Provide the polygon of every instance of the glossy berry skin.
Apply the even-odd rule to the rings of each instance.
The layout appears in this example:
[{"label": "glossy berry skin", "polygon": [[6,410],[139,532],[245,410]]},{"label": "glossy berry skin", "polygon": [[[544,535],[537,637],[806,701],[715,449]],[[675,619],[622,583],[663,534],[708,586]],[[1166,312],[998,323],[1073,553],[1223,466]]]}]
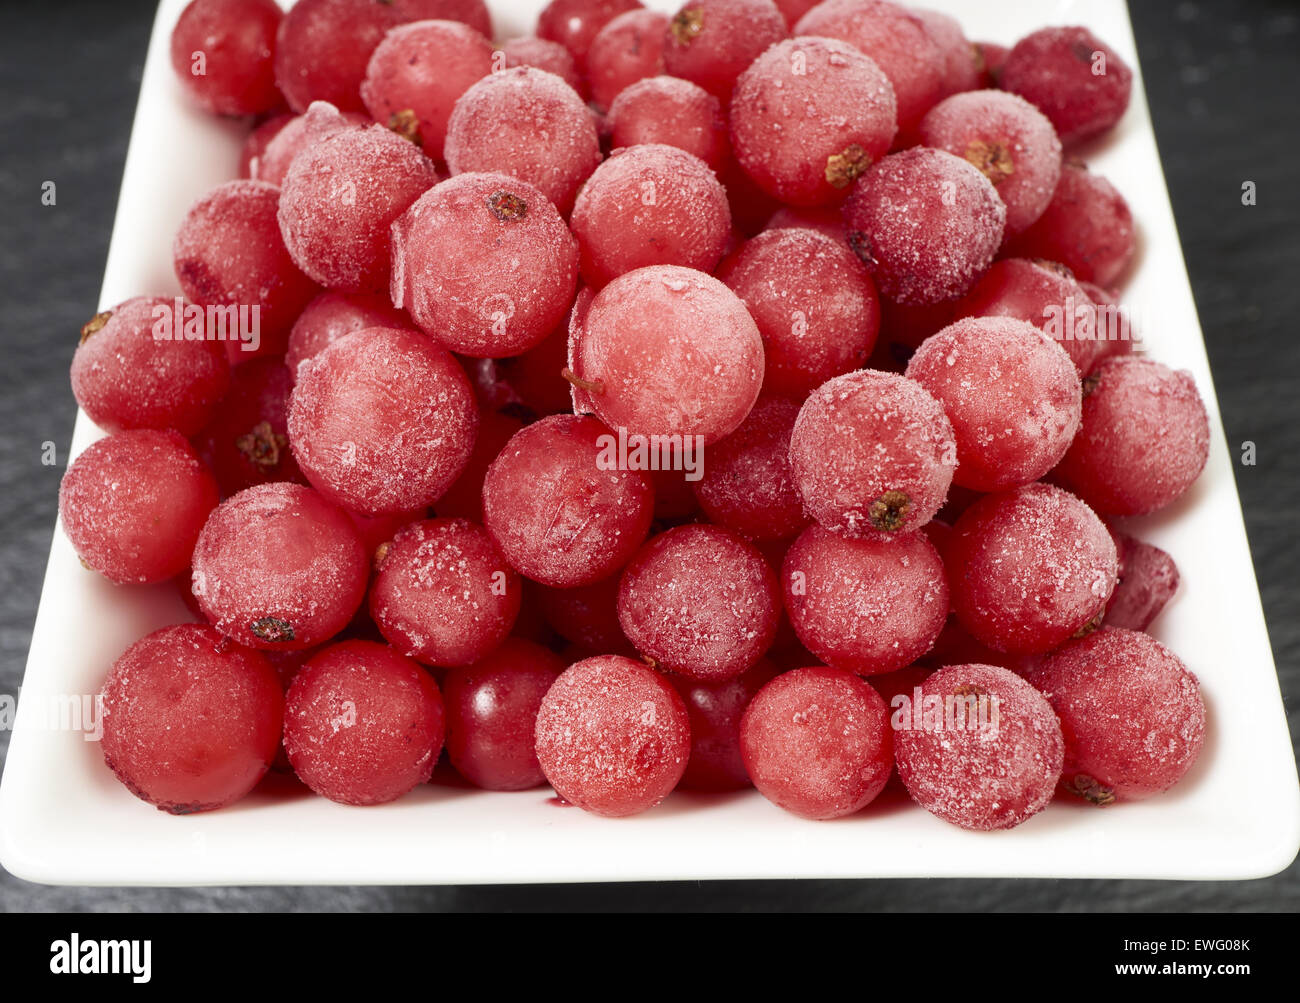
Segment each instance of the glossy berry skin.
[{"label": "glossy berry skin", "polygon": [[614,434],[594,418],[558,414],[543,419],[517,432],[489,468],[482,488],[485,524],[512,567],[533,580],[555,587],[578,587],[606,578],[622,567],[645,539],[653,517],[654,497],[649,477],[640,470],[620,470],[602,466],[602,456]]},{"label": "glossy berry skin", "polygon": [[849,244],[871,273],[881,293],[902,304],[921,306],[954,298],[966,292],[989,266],[1003,239],[1006,208],[991,182],[970,163],[945,151],[916,147],[884,158],[862,175],[843,207]]},{"label": "glossy berry skin", "polygon": [[941,403],[953,427],[958,463],[953,482],[978,491],[994,491],[1029,483],[1049,472],[1066,452],[1078,428],[1082,397],[1075,367],[1062,347],[1033,325],[1009,318],[971,318],[955,322],[922,343],[908,363],[907,377],[917,382]]},{"label": "glossy berry skin", "polygon": [[349,517],[309,488],[285,482],[252,486],[222,503],[207,521],[193,550],[193,592],[197,603],[214,626],[231,639],[253,648],[298,650],[326,642],[346,626],[361,603],[367,583],[368,563],[365,549]]},{"label": "glossy berry skin", "polygon": [[827,664],[865,676],[888,672],[904,667],[926,653],[939,635],[949,611],[949,597],[942,559],[922,533],[895,534],[892,539],[848,539],[814,525],[803,532],[788,549],[782,565],[781,581],[787,613],[801,643]]},{"label": "glossy berry skin", "polygon": [[60,521],[82,563],[118,584],[150,584],[165,581],[188,568],[193,548],[206,519],[218,502],[217,483],[187,442],[175,431],[145,429],[117,432],[93,444],[73,460],[63,478],[59,492]]},{"label": "glossy berry skin", "polygon": [[1135,631],[1107,628],[1062,647],[1028,675],[1029,681],[1042,691],[1059,716],[1065,739],[1065,764],[1060,787],[1068,795],[1082,798],[1098,806],[1143,799],[1165,791],[1185,775],[1200,753],[1205,735],[1206,711],[1197,679],[1174,653],[1148,635]]},{"label": "glossy berry skin", "polygon": [[676,527],[652,538],[638,551],[622,574],[619,585],[618,614],[624,632],[640,653],[657,668],[700,680],[715,682],[733,678],[753,667],[773,643],[782,604],[775,575],[757,548],[721,527],[696,524]]},{"label": "glossy berry skin", "polygon": [[223,807],[245,796],[265,774],[279,747],[284,701],[275,671],[261,653],[234,644],[207,625],[182,624],[159,629],[136,642],[112,665],[101,691],[102,752],[109,768],[134,795],[172,814],[186,814]]},{"label": "glossy berry skin", "polygon": [[875,798],[886,785],[892,769],[893,743],[886,704],[869,684],[846,671],[822,666],[791,669],[766,684],[752,700],[740,723],[740,747],[747,771],[759,793],[780,807],[803,818],[822,820],[842,817],[858,812]]},{"label": "glossy berry skin", "polygon": [[1020,95],[1035,105],[1052,121],[1064,144],[1072,146],[1109,130],[1119,121],[1127,107],[1132,86],[1132,71],[1116,53],[1084,27],[1056,27],[1040,29],[1021,39],[1006,56],[999,75],[999,84],[1003,89]]},{"label": "glossy berry skin", "polygon": [[717,98],[688,81],[666,76],[652,76],[636,82],[621,90],[610,106],[605,122],[610,147],[614,150],[640,145],[661,144],[676,147],[701,159],[716,173],[726,165],[730,149],[725,114]]},{"label": "glossy berry skin", "polygon": [[82,328],[82,339],[73,357],[70,376],[77,403],[97,425],[109,432],[133,428],[172,428],[186,436],[195,434],[208,421],[229,384],[230,374],[223,344],[217,341],[176,339],[159,340],[155,335],[158,316],[173,316],[174,302],[165,298],[135,297],[97,315]]},{"label": "glossy berry skin", "polygon": [[594,40],[601,30],[616,17],[624,13],[642,8],[641,0],[551,0],[538,15],[537,33],[540,37],[560,43],[570,52],[579,71],[585,74],[588,70],[589,53]]},{"label": "glossy berry skin", "polygon": [[491,358],[516,355],[536,346],[561,323],[574,298],[578,271],[578,245],[553,204],[535,186],[497,172],[459,174],[422,195],[392,228],[394,273],[391,292],[394,303],[407,309],[415,322],[435,340],[460,354]]},{"label": "glossy berry skin", "polygon": [[741,74],[731,101],[729,113],[732,146],[742,167],[764,191],[788,204],[800,206],[834,205],[842,201],[856,178],[889,150],[896,131],[897,109],[892,85],[879,66],[844,41],[814,37],[785,40],[766,50]]},{"label": "glossy berry skin", "polygon": [[295,773],[313,792],[344,805],[374,805],[393,801],[429,779],[443,743],[445,709],[436,683],[423,668],[380,643],[354,640],[331,645],[313,656],[296,675],[286,697],[284,747]]},{"label": "glossy berry skin", "polygon": [[507,637],[518,615],[522,596],[521,584],[484,528],[467,520],[439,518],[410,524],[376,552],[376,572],[369,598],[371,614],[382,633],[399,652],[432,666],[468,665],[490,653]]},{"label": "glossy berry skin", "polygon": [[359,92],[370,56],[385,34],[401,20],[393,4],[379,0],[298,0],[287,12],[278,31],[274,62],[276,82],[292,109],[302,113],[314,101],[327,101],[344,111],[365,111]]},{"label": "glossy berry skin", "polygon": [[817,389],[803,405],[791,436],[790,457],[794,479],[808,512],[828,530],[856,537],[912,530],[926,524],[943,504],[957,461],[953,429],[940,404],[920,384],[897,375],[873,370],[859,370],[834,378]]},{"label": "glossy berry skin", "polygon": [[945,554],[954,611],[964,627],[981,643],[1010,654],[1034,654],[1051,650],[1098,620],[1115,586],[1118,568],[1116,548],[1105,526],[1085,503],[1060,488],[1037,483],[981,498],[956,520]]},{"label": "glossy berry skin", "polygon": [[281,101],[275,84],[273,58],[276,34],[282,17],[281,8],[272,0],[193,0],[182,12],[172,32],[170,46],[172,65],[183,88],[206,110],[225,115],[251,115],[269,111]]},{"label": "glossy berry skin", "polygon": [[432,504],[453,484],[469,460],[478,424],[477,408],[469,381],[453,356],[420,333],[390,328],[367,328],[341,338],[300,367],[290,404],[289,434],[296,459],[310,482],[336,503],[364,514],[404,511]]},{"label": "glossy berry skin", "polygon": [[626,88],[643,79],[658,77],[664,73],[663,52],[664,39],[669,20],[666,14],[645,9],[633,9],[618,15],[602,27],[593,40],[587,58],[587,75],[591,85],[592,99],[598,108],[611,110],[615,100]]},{"label": "glossy berry skin", "polygon": [[669,680],[679,692],[688,710],[692,740],[690,760],[679,784],[679,789],[709,792],[724,792],[744,789],[752,785],[740,749],[740,723],[748,705],[763,686],[778,674],[776,667],[766,660],[761,660],[753,668],[737,677],[722,682],[710,683],[670,675]]},{"label": "glossy berry skin", "polygon": [[1136,515],[1156,511],[1176,501],[1189,489],[1206,465],[1209,447],[1209,424],[1204,405],[1189,372],[1172,370],[1150,359],[1130,355],[1104,360],[1085,380],[1081,430],[1055,472],[1055,478],[1103,515]]},{"label": "glossy berry skin", "polygon": [[663,57],[666,74],[692,81],[724,101],[728,99],[738,76],[771,45],[785,38],[787,30],[784,18],[771,0],[688,0],[671,19],[664,36]]},{"label": "glossy berry skin", "polygon": [[472,665],[456,668],[447,673],[443,691],[447,721],[446,746],[450,760],[458,772],[477,787],[489,790],[516,791],[540,786],[546,782],[535,751],[535,731],[537,714],[548,690],[566,666],[564,660],[539,644],[512,636],[487,656]]},{"label": "glossy berry skin", "polygon": [[292,379],[286,366],[275,358],[263,358],[234,368],[229,390],[219,403],[214,418],[194,439],[195,446],[215,475],[224,498],[253,485],[278,481],[306,482],[290,450],[288,435],[288,416]]},{"label": "glossy berry skin", "polygon": [[291,329],[283,362],[295,380],[300,365],[345,335],[365,328],[378,327],[402,328],[411,326],[409,317],[403,311],[393,308],[386,294],[362,293],[346,293],[327,291],[320,294],[306,306]]},{"label": "glossy berry skin", "polygon": [[1043,695],[1009,669],[979,664],[943,667],[921,683],[922,708],[910,703],[895,712],[895,754],[899,776],[913,798],[932,814],[949,823],[974,831],[1002,830],[1020,825],[1049,804],[1062,771],[1064,748],[1061,725]]},{"label": "glossy berry skin", "polygon": [[678,784],[692,752],[689,717],[682,699],[666,679],[639,662],[618,655],[602,655],[576,662],[563,672],[542,700],[535,731],[537,756],[547,780],[564,800],[596,815],[624,818],[656,806]]}]

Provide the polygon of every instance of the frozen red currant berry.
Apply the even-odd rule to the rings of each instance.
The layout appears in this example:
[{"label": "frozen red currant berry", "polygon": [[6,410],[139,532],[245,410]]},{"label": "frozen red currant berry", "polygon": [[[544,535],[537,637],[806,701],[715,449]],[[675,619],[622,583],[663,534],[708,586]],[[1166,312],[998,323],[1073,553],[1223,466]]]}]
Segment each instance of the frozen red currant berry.
[{"label": "frozen red currant berry", "polygon": [[1054,476],[1102,515],[1138,515],[1164,508],[1183,495],[1202,472],[1208,458],[1209,428],[1206,410],[1190,374],[1139,356],[1129,355],[1105,360],[1085,379],[1082,418],[1079,431]]},{"label": "frozen red currant berry", "polygon": [[765,659],[741,675],[721,682],[708,683],[677,676],[668,677],[685,702],[689,716],[692,742],[690,758],[678,788],[709,792],[725,792],[748,788],[751,783],[740,748],[740,728],[743,714],[756,694],[778,674],[776,667]]},{"label": "frozen red currant berry", "polygon": [[367,585],[368,565],[365,549],[349,517],[309,488],[289,483],[271,483],[248,488],[220,505],[205,524],[193,552],[193,593],[204,614],[223,633],[242,644],[265,649],[302,649],[327,641],[345,627],[360,605]]},{"label": "frozen red currant berry", "polygon": [[388,328],[366,328],[339,339],[300,368],[291,399],[289,433],[295,456],[309,481],[336,503],[365,514],[410,510],[434,503],[454,482],[469,461],[478,423],[477,407],[469,381],[453,356],[419,332]]},{"label": "frozen red currant berry", "polygon": [[625,568],[619,586],[618,613],[625,635],[654,666],[699,680],[718,681],[733,678],[753,667],[772,644],[780,615],[780,596],[775,575],[757,548],[721,527],[695,524],[677,527],[650,539]]},{"label": "frozen red currant berry", "polygon": [[139,429],[115,433],[91,445],[70,464],[59,489],[59,512],[63,528],[84,565],[118,584],[148,584],[166,581],[185,570],[203,525],[218,502],[218,489],[214,478],[184,438],[172,430]]},{"label": "frozen red currant berry", "polygon": [[1040,217],[1050,202],[1058,183],[1061,167],[1061,144],[1049,119],[1023,98],[1002,91],[984,90],[954,94],[931,109],[921,123],[920,133],[923,144],[941,149],[969,161],[991,181],[1006,206],[1006,234],[1020,233]]},{"label": "frozen red currant berry", "polygon": [[566,588],[541,587],[538,591],[537,601],[546,622],[561,638],[583,650],[632,655],[635,651],[623,632],[618,616],[618,575],[588,585]]},{"label": "frozen red currant berry", "polygon": [[1079,426],[1081,392],[1076,370],[1068,355],[1057,343],[1031,324],[1010,318],[993,317],[962,319],[923,342],[911,358],[906,373],[940,402],[953,427],[958,463],[953,482],[985,493],[1036,481],[1054,467],[1067,450]]},{"label": "frozen red currant berry", "polygon": [[420,146],[435,162],[442,158],[448,120],[455,102],[469,87],[492,71],[493,47],[487,39],[467,25],[455,21],[435,20],[405,24],[389,32],[371,55],[360,93],[369,113],[379,123]]},{"label": "frozen red currant berry", "polygon": [[890,149],[896,129],[897,110],[892,85],[877,64],[847,43],[829,38],[803,37],[780,42],[759,56],[739,78],[729,110],[732,145],[739,163],[764,191],[788,204],[806,206],[837,204],[847,195],[854,181]]},{"label": "frozen red currant berry", "polygon": [[942,559],[922,532],[897,534],[891,538],[849,539],[815,526],[807,528],[788,549],[782,567],[782,584],[787,612],[800,642],[827,664],[863,675],[883,673],[904,667],[926,653],[940,634],[950,607]]},{"label": "frozen red currant berry", "polygon": [[1112,527],[1111,534],[1116,544],[1118,556],[1118,582],[1105,611],[1103,622],[1106,627],[1145,630],[1158,615],[1177,591],[1180,577],[1176,564],[1168,553],[1153,545],[1116,531]]},{"label": "frozen red currant berry", "polygon": [[574,206],[571,224],[579,245],[583,279],[597,289],[617,276],[648,265],[679,265],[710,273],[721,258],[732,228],[726,193],[706,163],[695,156],[671,145],[649,144],[619,150],[597,168],[583,188]]},{"label": "frozen red currant berry", "polygon": [[296,675],[286,697],[284,747],[295,773],[314,793],[346,805],[373,805],[393,801],[429,779],[443,744],[445,710],[436,684],[424,668],[382,644],[358,639],[331,645],[313,656]]},{"label": "frozen red currant berry", "polygon": [[873,281],[843,241],[807,228],[768,229],[748,241],[725,261],[718,275],[744,302],[763,336],[765,367],[762,391],[802,402],[814,389],[834,377],[862,367],[870,356],[880,329],[880,307]]},{"label": "frozen red currant berry", "polygon": [[316,356],[325,348],[345,335],[364,328],[377,327],[400,328],[410,326],[410,320],[404,312],[392,307],[387,295],[368,293],[344,293],[328,291],[318,296],[302,311],[290,332],[284,363],[295,379],[301,363]]},{"label": "frozen red currant berry", "polygon": [[80,343],[74,354],[71,369],[72,389],[79,405],[96,424],[107,431],[137,428],[175,429],[185,435],[193,435],[207,422],[228,386],[230,377],[224,346],[213,340],[157,337],[159,317],[166,319],[170,333],[175,302],[163,298],[135,297],[97,315],[82,327]]},{"label": "frozen red currant berry", "polygon": [[[232,364],[257,357],[282,355],[290,328],[305,305],[319,292],[313,281],[299,269],[283,241],[277,219],[280,191],[264,181],[230,181],[218,186],[192,206],[177,233],[173,246],[174,270],[186,299],[206,308],[202,332],[206,338],[224,342]],[[181,335],[173,329],[173,341]]]},{"label": "frozen red currant berry", "polygon": [[784,18],[771,0],[689,0],[671,19],[664,37],[663,57],[665,70],[670,75],[692,81],[724,101],[728,99],[738,76],[770,46],[786,37],[787,29]]},{"label": "frozen red currant berry", "polygon": [[791,437],[790,457],[794,478],[808,512],[827,529],[854,537],[915,529],[929,521],[944,503],[957,461],[953,429],[940,403],[918,383],[895,374],[861,369],[835,378],[817,388],[803,405]]},{"label": "frozen red currant berry", "polygon": [[638,269],[618,277],[597,294],[570,342],[570,377],[580,391],[579,406],[591,409],[608,425],[638,436],[702,436],[706,446],[735,430],[750,411],[760,392],[764,364],[762,338],[743,302],[724,284],[702,272],[680,266],[662,265]]},{"label": "frozen red currant berry", "polygon": [[293,117],[267,142],[265,149],[249,161],[249,177],[281,186],[292,162],[297,155],[336,133],[348,129],[368,127],[372,122],[368,116],[359,112],[342,112],[327,102],[314,102],[308,111]]},{"label": "frozen red currant berry", "polygon": [[432,20],[456,21],[466,24],[488,39],[495,35],[490,13],[484,0],[379,0],[383,3],[391,4],[399,20],[403,23]]},{"label": "frozen red currant berry", "polygon": [[960,622],[976,639],[994,649],[1015,655],[1048,652],[1079,632],[1095,628],[1117,581],[1117,551],[1106,527],[1087,505],[1063,489],[1037,483],[981,498],[958,518],[945,551],[953,608]]},{"label": "frozen red currant berry", "polygon": [[444,153],[450,173],[494,172],[508,175],[532,184],[565,215],[572,207],[579,188],[600,162],[599,142],[592,116],[578,93],[557,75],[525,65],[492,73],[469,88],[457,101],[449,121]]},{"label": "frozen red currant berry", "polygon": [[600,581],[622,567],[645,539],[653,517],[654,499],[650,479],[639,469],[619,469],[616,436],[595,418],[556,414],[525,427],[512,438],[489,469],[482,489],[485,523],[510,565],[531,579],[555,587],[572,587]]},{"label": "frozen red currant berry", "polygon": [[438,185],[419,199],[393,227],[393,303],[406,308],[419,326],[450,350],[476,357],[513,356],[537,345],[561,323],[574,298],[578,271],[578,245],[555,207],[535,186],[503,174],[465,173]]},{"label": "frozen red currant berry", "polygon": [[544,697],[536,722],[536,752],[546,778],[563,799],[599,816],[618,817],[636,814],[655,806],[675,788],[688,763],[691,747],[689,716],[681,697],[664,677],[631,658],[606,654],[575,663],[562,673]]},{"label": "frozen red currant berry", "polygon": [[1060,718],[1065,740],[1065,762],[1061,788],[1096,805],[1139,800],[1165,791],[1183,777],[1196,760],[1205,738],[1206,712],[1197,679],[1173,652],[1146,634],[1130,630],[1108,628],[1059,649],[1028,675],[1029,681],[1042,691]]},{"label": "frozen red currant berry", "polygon": [[483,519],[482,490],[488,469],[513,436],[528,424],[515,413],[499,411],[486,407],[481,411],[478,431],[469,461],[459,477],[438,501],[436,507],[438,516],[470,519],[481,523]]},{"label": "frozen red currant berry", "polygon": [[278,481],[305,482],[290,449],[288,435],[288,414],[292,380],[287,368],[275,358],[264,358],[235,368],[229,390],[218,406],[215,416],[194,440],[200,454],[212,469],[224,498],[256,484]]},{"label": "frozen red currant berry", "polygon": [[427,664],[443,666],[467,665],[487,655],[505,639],[518,616],[522,595],[520,581],[483,527],[464,519],[434,519],[414,523],[401,530],[386,547],[381,545],[376,554],[377,573],[370,591],[370,612],[385,637],[401,652]]},{"label": "frozen red currant berry", "polygon": [[506,40],[499,48],[504,56],[504,69],[519,66],[528,66],[554,74],[562,79],[581,95],[585,94],[585,84],[569,51],[560,43],[534,36],[522,36]]},{"label": "frozen red currant berry", "polygon": [[[633,9],[618,15],[602,27],[593,40],[587,58],[587,76],[590,82],[593,102],[601,109],[612,109],[613,102],[622,91],[638,81],[664,74],[662,51],[669,18],[666,14],[646,9]],[[615,142],[615,147],[628,144]]]},{"label": "frozen red currant berry", "polygon": [[966,292],[989,266],[1003,239],[1006,208],[993,185],[974,165],[945,151],[917,147],[883,158],[863,175],[846,201],[843,210],[850,245],[872,273],[882,294],[907,305],[924,305],[954,298]]},{"label": "frozen red currant berry", "polygon": [[547,783],[535,750],[536,720],[543,698],[565,667],[565,661],[545,647],[521,638],[509,637],[495,651],[469,666],[452,669],[445,679],[444,696],[447,718],[446,747],[450,760],[457,771],[474,785],[489,790],[521,791]]},{"label": "frozen red currant berry", "polygon": [[269,117],[253,128],[246,136],[241,146],[238,173],[240,179],[257,179],[256,166],[260,161],[269,145],[287,125],[299,117],[287,112]]},{"label": "frozen red currant berry", "polygon": [[153,632],[131,646],[112,666],[101,690],[102,751],[108,767],[133,794],[169,813],[184,814],[220,808],[245,796],[266,773],[279,748],[284,702],[276,672],[262,654],[232,643],[208,625],[180,624]]},{"label": "frozen red currant berry", "polygon": [[172,32],[170,45],[171,63],[184,89],[205,109],[223,115],[253,115],[272,110],[280,101],[273,69],[273,56],[276,35],[282,16],[281,8],[272,0],[193,0],[182,12]]},{"label": "frozen red currant berry", "polygon": [[727,162],[729,148],[726,119],[718,99],[691,82],[668,76],[653,76],[634,83],[621,91],[610,106],[606,121],[610,146],[614,149],[652,144],[663,144],[681,149],[701,159],[715,172],[721,170]]},{"label": "frozen red currant berry", "polygon": [[983,68],[979,52],[966,36],[959,21],[950,15],[935,10],[911,8],[911,12],[922,21],[927,33],[939,47],[942,53],[944,66],[942,91],[946,96],[980,88]]},{"label": "frozen red currant berry", "polygon": [[946,822],[971,830],[986,831],[1014,828],[1042,810],[1051,800],[1062,771],[1064,752],[1062,728],[1051,706],[1035,688],[1008,669],[986,665],[960,665],[941,668],[921,684],[921,706],[910,700],[893,712],[895,755],[899,775],[911,796],[928,811]]},{"label": "frozen red currant berry", "polygon": [[842,817],[860,811],[880,793],[890,777],[893,763],[893,743],[886,704],[870,685],[847,671],[825,667],[805,667],[785,672],[766,684],[751,701],[741,720],[740,743],[744,764],[756,789],[774,804],[801,817],[820,820]]},{"label": "frozen red currant berry", "polygon": [[596,36],[616,16],[642,7],[640,0],[551,0],[540,12],[537,25],[537,33],[540,37],[560,43],[569,51],[580,73],[588,73],[589,51]]},{"label": "frozen red currant berry", "polygon": [[296,111],[304,112],[312,101],[328,101],[344,111],[364,111],[360,90],[371,54],[387,32],[402,20],[388,0],[296,0],[279,27],[274,59],[275,80],[290,106]]},{"label": "frozen red currant berry", "polygon": [[1005,59],[999,75],[999,84],[1003,89],[1020,95],[1036,106],[1050,119],[1066,145],[1073,145],[1109,130],[1119,121],[1128,105],[1132,84],[1132,71],[1116,53],[1084,27],[1053,27],[1038,30],[1017,42]]}]

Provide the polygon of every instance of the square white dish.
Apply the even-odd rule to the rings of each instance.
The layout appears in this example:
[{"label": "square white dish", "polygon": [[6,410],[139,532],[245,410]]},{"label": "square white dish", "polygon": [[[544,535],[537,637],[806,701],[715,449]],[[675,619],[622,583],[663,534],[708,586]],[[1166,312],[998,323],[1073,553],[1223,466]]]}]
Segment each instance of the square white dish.
[{"label": "square white dish", "polygon": [[[1123,0],[1045,4],[1032,0],[974,3],[927,1],[960,17],[970,38],[1008,43],[1047,22],[1088,25],[1135,68],[1133,102],[1116,133],[1086,156],[1092,166],[1115,182],[1134,208],[1141,235],[1139,259],[1123,295],[1152,357],[1192,373],[1207,403],[1213,437],[1208,467],[1196,487],[1171,511],[1133,524],[1136,533],[1171,552],[1182,571],[1182,588],[1152,630],[1200,676],[1210,713],[1209,739],[1192,773],[1168,795],[1103,811],[1059,803],[1009,833],[973,834],[952,827],[897,799],[838,822],[815,823],[786,814],[753,793],[710,797],[675,794],[653,812],[610,821],[554,805],[549,788],[507,795],[428,785],[391,805],[362,810],[313,797],[258,792],[226,810],[187,817],[167,816],[129,794],[104,767],[97,745],[74,731],[47,728],[46,717],[63,695],[93,694],[119,653],[150,629],[190,618],[171,587],[118,589],[82,568],[61,530],[56,529],[0,798],[0,863],[20,878],[47,883],[146,885],[550,882],[678,879],[922,877],[1080,877],[1216,879],[1262,877],[1287,867],[1300,847],[1300,788],[1221,422],[1140,79],[1134,43]],[[242,127],[208,117],[184,101],[168,60],[168,34],[186,0],[162,0],[149,48],[99,308],[137,294],[178,294],[169,254],[173,233],[193,199],[235,174]],[[530,31],[544,0],[489,0],[499,38]],[[80,414],[71,447],[73,457],[101,434]],[[679,0],[648,0],[647,5],[671,12]]]}]

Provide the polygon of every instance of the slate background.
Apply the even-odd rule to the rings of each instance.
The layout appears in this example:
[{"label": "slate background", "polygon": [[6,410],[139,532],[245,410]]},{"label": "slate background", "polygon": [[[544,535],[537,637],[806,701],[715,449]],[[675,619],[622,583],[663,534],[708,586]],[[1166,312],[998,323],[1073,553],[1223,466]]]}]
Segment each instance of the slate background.
[{"label": "slate background", "polygon": [[[1156,130],[1230,442],[1255,441],[1259,463],[1236,472],[1293,736],[1300,735],[1300,596],[1295,579],[1300,458],[1296,319],[1300,314],[1300,204],[1297,156],[1300,152],[1300,6],[1279,0],[1164,3],[1130,0]],[[53,439],[63,460],[76,412],[66,374],[81,323],[94,312],[153,12],[151,0],[7,1],[0,6],[0,136],[0,265],[0,650],[0,693],[15,693],[21,679],[55,514],[59,469],[39,465],[40,443]],[[1241,884],[1095,881],[819,881],[464,888],[389,888],[78,889],[35,886],[0,871],[0,910],[635,910],[1156,910],[1295,911],[1300,905],[1300,865],[1274,878]],[[58,208],[40,206],[40,182],[58,180]],[[1241,182],[1257,181],[1258,206],[1240,206]],[[9,735],[0,734],[0,761]]]}]

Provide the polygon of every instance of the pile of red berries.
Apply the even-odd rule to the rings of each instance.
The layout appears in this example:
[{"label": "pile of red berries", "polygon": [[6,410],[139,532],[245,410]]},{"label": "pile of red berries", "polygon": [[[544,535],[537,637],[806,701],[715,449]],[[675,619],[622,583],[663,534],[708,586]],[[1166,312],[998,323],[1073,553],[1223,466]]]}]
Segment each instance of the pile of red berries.
[{"label": "pile of red berries", "polygon": [[1186,772],[1201,747],[1206,717],[1195,676],[1144,631],[1178,586],[1172,559],[1103,520],[1160,510],[1185,495],[1207,460],[1209,422],[1193,382],[1105,334],[1136,240],[1124,198],[1068,152],[1121,120],[1132,80],[1124,61],[1082,27],[1037,30],[1010,49],[969,43],[952,19],[882,0],[691,0],[670,18],[627,0],[552,0],[531,37],[494,49],[483,0],[301,0],[284,16],[272,0],[193,0],[174,30],[171,51],[181,86],[211,112],[252,117],[243,173],[198,201],[182,224],[173,253],[184,300],[138,297],[94,317],[71,368],[77,401],[108,434],[74,461],[60,491],[61,522],[86,566],[121,585],[175,580],[202,623],[174,625],[141,639],[115,663],[104,685],[104,757],[132,792],[172,813],[217,808],[246,794],[269,768],[291,771],[316,793],[348,805],[387,802],[429,780],[442,751],[469,783],[500,791],[551,784],[565,801],[614,817],[650,809],[679,785],[715,791],[753,786],[783,809],[818,820],[861,810],[896,776],[937,817],[974,830],[1016,826],[1061,792],[1101,805],[1163,792]]}]

